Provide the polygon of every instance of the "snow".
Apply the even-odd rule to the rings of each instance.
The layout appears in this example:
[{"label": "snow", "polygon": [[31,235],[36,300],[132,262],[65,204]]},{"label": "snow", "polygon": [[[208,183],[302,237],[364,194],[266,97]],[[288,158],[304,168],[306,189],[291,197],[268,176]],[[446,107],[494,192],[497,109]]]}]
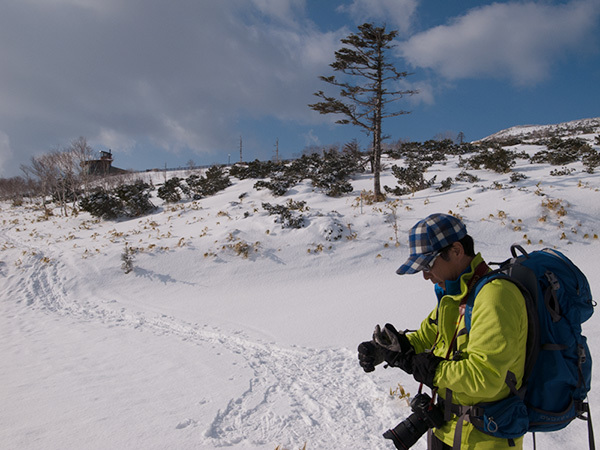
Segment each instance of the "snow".
[{"label": "snow", "polygon": [[[414,396],[419,385],[401,370],[379,368],[369,375],[357,363],[356,346],[370,337],[375,324],[393,323],[399,328],[416,328],[435,303],[431,285],[419,275],[398,277],[394,272],[408,255],[407,232],[416,221],[433,212],[451,212],[462,217],[487,261],[505,260],[510,244],[517,242],[532,250],[548,246],[562,250],[587,274],[593,292],[600,292],[599,270],[600,182],[597,175],[585,173],[580,163],[568,165],[577,170],[570,176],[549,177],[552,167],[520,160],[514,169],[529,178],[512,184],[509,176],[482,170],[468,171],[481,179],[475,183],[456,182],[448,192],[435,190],[441,180],[459,174],[458,157],[430,168],[427,178],[437,175],[437,186],[399,199],[394,223],[392,203],[371,205],[359,200],[360,191],[373,189],[369,173],[353,179],[354,193],[341,198],[328,198],[305,181],[282,197],[273,197],[268,190],[253,190],[254,180],[238,181],[212,198],[164,206],[155,196],[152,201],[161,207],[155,214],[127,221],[98,221],[84,212],[75,217],[61,217],[58,209],[47,221],[33,205],[0,204],[0,398],[0,443],[6,449],[276,449],[385,449],[394,447],[381,434],[411,414],[406,401],[389,393],[400,385]],[[587,448],[587,423],[577,420],[564,430],[537,436],[538,448]],[[284,229],[261,207],[262,203],[281,204],[290,199],[307,202],[305,229]],[[600,359],[599,314],[584,324],[593,358]],[[120,265],[125,244],[136,249],[133,272],[125,274]],[[387,161],[382,184],[396,185],[389,169],[395,161]],[[337,225],[344,230],[339,240],[328,240],[328,231]],[[592,390],[589,403],[597,416],[600,395]],[[236,244],[248,244],[248,258],[236,252]],[[156,183],[160,183],[162,174],[147,174]],[[533,448],[531,437],[525,437],[525,448]],[[512,148],[534,152],[532,145]],[[423,439],[412,448],[427,448]],[[398,247],[393,224],[398,226]],[[556,214],[561,205],[567,215]]]}]

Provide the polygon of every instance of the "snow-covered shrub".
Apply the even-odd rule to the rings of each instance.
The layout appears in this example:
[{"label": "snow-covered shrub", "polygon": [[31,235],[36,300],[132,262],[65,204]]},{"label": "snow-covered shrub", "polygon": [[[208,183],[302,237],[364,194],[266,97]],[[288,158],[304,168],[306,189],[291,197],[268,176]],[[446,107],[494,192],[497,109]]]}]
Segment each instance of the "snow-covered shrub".
[{"label": "snow-covered shrub", "polygon": [[600,153],[593,148],[589,147],[589,149],[585,151],[582,157],[582,161],[584,165],[586,173],[593,173],[596,167],[600,166]]},{"label": "snow-covered shrub", "polygon": [[298,181],[294,179],[290,178],[277,177],[273,177],[270,181],[258,180],[254,185],[255,190],[261,190],[262,188],[266,188],[272,191],[273,195],[278,196],[282,196],[292,187],[298,183]]},{"label": "snow-covered shrub", "polygon": [[195,174],[190,174],[185,180],[185,187],[182,186],[182,191],[187,195],[193,200],[198,200],[202,198],[202,178]]},{"label": "snow-covered shrub", "polygon": [[275,196],[282,196],[292,187],[305,179],[310,179],[315,187],[323,189],[327,195],[336,197],[352,191],[352,187],[348,180],[354,173],[365,171],[363,157],[358,152],[329,150],[324,152],[322,157],[316,153],[305,155],[285,165],[275,166],[277,170],[271,173],[270,181],[258,180],[253,187],[258,190],[264,188],[270,189]]},{"label": "snow-covered shrub", "polygon": [[450,190],[453,183],[453,179],[450,177],[447,178],[441,182],[441,186],[438,188],[438,191],[442,192]]},{"label": "snow-covered shrub", "polygon": [[326,241],[336,241],[340,240],[344,236],[344,232],[345,228],[337,219],[334,219],[330,222],[322,227],[321,231]]},{"label": "snow-covered shrub", "polygon": [[392,188],[384,185],[384,189],[388,192],[398,196],[405,195],[429,188],[433,185],[436,179],[436,176],[428,180],[425,179],[424,174],[425,171],[424,166],[412,163],[407,167],[399,167],[395,165],[391,168],[393,175],[397,178],[399,186]]},{"label": "snow-covered shrub", "polygon": [[525,155],[514,152],[498,146],[494,146],[491,148],[486,148],[474,155],[468,158],[460,158],[459,166],[469,169],[480,169],[481,167],[499,173],[506,173],[510,172],[512,167],[516,164],[516,157],[524,157]]},{"label": "snow-covered shrub", "polygon": [[149,200],[151,186],[147,183],[139,180],[132,184],[119,186],[109,191],[108,190],[100,189],[81,199],[79,205],[81,209],[88,212],[94,216],[109,220],[121,217],[138,217],[149,213],[156,208]]},{"label": "snow-covered shrub", "polygon": [[254,161],[246,164],[240,163],[233,165],[229,170],[229,175],[237,178],[241,180],[246,179],[261,179],[270,177],[273,173],[281,168],[281,164],[270,161],[266,161],[262,162],[257,159]]},{"label": "snow-covered shrub", "polygon": [[99,191],[91,193],[87,196],[80,199],[79,205],[82,210],[87,212],[96,217],[109,220],[118,218],[119,216],[123,214],[122,207],[122,203],[117,196],[108,192],[100,189]]},{"label": "snow-covered shrub", "polygon": [[275,223],[280,223],[283,228],[301,228],[305,226],[305,218],[301,213],[307,210],[306,202],[302,201],[294,201],[290,198],[285,204],[279,205],[272,205],[269,203],[262,203],[262,207],[271,215],[276,215]]},{"label": "snow-covered shrub", "polygon": [[172,178],[167,180],[163,185],[158,188],[157,192],[157,196],[167,203],[176,203],[181,200],[183,191],[181,185],[181,179],[177,177]]},{"label": "snow-covered shrub", "polygon": [[134,256],[135,250],[130,247],[126,243],[124,251],[121,255],[122,264],[121,267],[125,274],[129,273],[134,270],[133,263],[135,258]]},{"label": "snow-covered shrub", "polygon": [[132,184],[119,186],[114,190],[118,198],[122,201],[124,214],[129,217],[138,217],[152,212],[156,207],[150,201],[150,192],[152,188],[151,185],[140,180],[138,180]]},{"label": "snow-covered shrub", "polygon": [[463,170],[455,177],[456,182],[457,181],[462,181],[470,183],[474,183],[480,181],[480,179],[476,176],[469,173]]},{"label": "snow-covered shrub", "polygon": [[512,174],[511,172],[510,181],[513,183],[515,183],[519,181],[524,180],[528,178],[527,175],[524,174],[520,172],[513,172]]},{"label": "snow-covered shrub", "polygon": [[204,197],[213,195],[220,191],[225,189],[232,184],[229,176],[223,167],[219,166],[213,166],[206,170],[205,176],[199,176],[195,174],[190,175],[184,180],[179,180],[175,187],[173,189],[179,190],[193,200],[198,200]]},{"label": "snow-covered shrub", "polygon": [[565,140],[558,138],[552,138],[546,143],[547,149],[536,153],[531,159],[531,163],[548,163],[554,165],[565,165],[577,161],[593,149],[583,140],[579,138],[570,138]]},{"label": "snow-covered shrub", "polygon": [[353,174],[364,170],[364,163],[360,154],[348,152],[339,152],[332,150],[324,153],[318,164],[309,175],[315,187],[320,188],[325,190],[326,195],[333,197],[338,197],[346,193],[352,192],[353,188],[348,180]]},{"label": "snow-covered shrub", "polygon": [[203,196],[210,196],[215,194],[220,191],[225,189],[232,184],[229,177],[222,166],[213,166],[206,171],[205,176],[200,179],[199,182]]},{"label": "snow-covered shrub", "polygon": [[553,176],[562,176],[571,175],[575,170],[574,168],[562,167],[562,169],[554,169],[550,171],[550,175]]}]

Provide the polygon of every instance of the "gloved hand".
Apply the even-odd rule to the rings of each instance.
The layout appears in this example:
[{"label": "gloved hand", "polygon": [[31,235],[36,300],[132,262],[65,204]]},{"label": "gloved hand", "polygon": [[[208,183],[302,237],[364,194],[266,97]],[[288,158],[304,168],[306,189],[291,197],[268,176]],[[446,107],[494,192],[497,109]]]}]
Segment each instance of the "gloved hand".
[{"label": "gloved hand", "polygon": [[382,363],[385,359],[388,350],[378,345],[372,341],[367,341],[361,343],[358,347],[358,355],[359,363],[365,372],[370,372],[374,371],[376,366]]},{"label": "gloved hand", "polygon": [[377,344],[388,350],[391,354],[388,355],[390,358],[386,360],[390,366],[398,367],[410,374],[412,373],[412,359],[415,354],[414,348],[413,348],[405,334],[397,331],[394,326],[390,324],[386,324],[382,330],[378,324],[376,327],[373,336],[373,341]]},{"label": "gloved hand", "polygon": [[365,372],[371,372],[375,370],[375,366],[385,361],[391,366],[399,367],[408,373],[412,373],[412,368],[411,361],[414,354],[414,349],[404,334],[399,332],[390,324],[386,324],[383,330],[377,325],[374,332],[372,341],[364,342],[359,345],[358,350],[358,356],[359,362]]},{"label": "gloved hand", "polygon": [[408,339],[404,333],[399,333],[392,324],[386,324],[382,330],[379,325],[377,325],[373,334],[373,340],[381,346],[391,351],[398,353],[405,353],[414,352],[414,350]]},{"label": "gloved hand", "polygon": [[433,380],[439,363],[445,359],[437,356],[430,352],[424,352],[415,355],[412,359],[412,372],[415,379],[420,382],[433,389],[434,385]]}]

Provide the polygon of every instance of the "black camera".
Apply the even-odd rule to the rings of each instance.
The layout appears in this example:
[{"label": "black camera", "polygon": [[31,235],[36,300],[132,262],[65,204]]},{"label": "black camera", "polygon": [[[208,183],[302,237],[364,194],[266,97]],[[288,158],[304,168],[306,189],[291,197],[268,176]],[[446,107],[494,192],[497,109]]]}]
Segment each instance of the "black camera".
[{"label": "black camera", "polygon": [[384,438],[392,440],[396,448],[402,450],[408,449],[415,444],[424,433],[430,428],[439,428],[445,423],[443,409],[438,405],[434,405],[430,396],[424,393],[419,393],[413,399],[410,405],[413,412],[410,416],[400,423],[394,428],[387,431],[383,434]]}]

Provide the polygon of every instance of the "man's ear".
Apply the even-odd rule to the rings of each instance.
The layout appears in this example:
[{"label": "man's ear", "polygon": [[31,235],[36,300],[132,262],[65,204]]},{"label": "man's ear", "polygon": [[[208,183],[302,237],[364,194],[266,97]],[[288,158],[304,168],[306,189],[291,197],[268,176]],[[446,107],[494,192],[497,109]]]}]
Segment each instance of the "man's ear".
[{"label": "man's ear", "polygon": [[461,257],[465,255],[465,251],[463,245],[459,242],[458,241],[453,244],[451,249],[450,251],[458,257]]}]

